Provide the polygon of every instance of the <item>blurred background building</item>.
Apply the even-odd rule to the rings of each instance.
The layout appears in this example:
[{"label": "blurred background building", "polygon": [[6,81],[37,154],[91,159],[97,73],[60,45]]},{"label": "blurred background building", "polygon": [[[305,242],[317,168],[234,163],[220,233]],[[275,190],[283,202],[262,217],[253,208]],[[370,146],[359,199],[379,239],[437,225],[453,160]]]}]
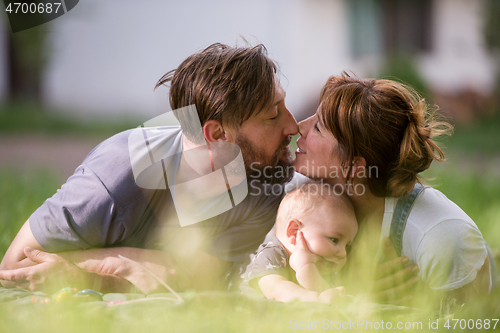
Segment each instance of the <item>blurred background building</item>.
[{"label": "blurred background building", "polygon": [[287,92],[287,105],[299,120],[315,112],[321,87],[328,77],[344,70],[351,71],[361,77],[393,76],[411,84],[439,105],[458,121],[467,121],[489,107],[495,100],[499,72],[497,26],[498,1],[492,0],[269,0],[237,1],[233,0],[191,1],[156,0],[84,0],[66,15],[39,27],[12,34],[5,14],[0,14],[0,104],[14,101],[35,100],[46,110],[87,118],[133,115],[145,120],[168,110],[168,89],[153,90],[154,85],[163,74],[174,68],[189,55],[215,42],[243,44],[240,35],[253,43],[260,42],[266,45],[271,57],[280,64],[282,82]]}]

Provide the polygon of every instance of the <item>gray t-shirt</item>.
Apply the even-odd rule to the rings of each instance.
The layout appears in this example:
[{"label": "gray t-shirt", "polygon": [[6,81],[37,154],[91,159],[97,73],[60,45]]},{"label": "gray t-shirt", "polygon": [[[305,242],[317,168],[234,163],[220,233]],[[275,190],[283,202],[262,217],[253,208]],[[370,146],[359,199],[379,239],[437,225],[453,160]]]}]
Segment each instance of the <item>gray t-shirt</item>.
[{"label": "gray t-shirt", "polygon": [[[249,186],[247,197],[233,208],[212,218],[189,226],[181,227],[175,211],[170,190],[150,190],[137,187],[132,170],[128,145],[130,130],[118,134],[104,141],[89,154],[75,172],[59,190],[30,216],[30,226],[34,237],[45,250],[53,252],[101,247],[112,247],[123,246],[156,249],[169,251],[185,244],[191,239],[197,239],[198,248],[223,260],[241,262],[258,247],[274,223],[277,209],[282,196],[274,191],[266,191],[263,187]],[[161,144],[167,149],[178,150],[179,128],[173,133],[171,129],[166,129]]]},{"label": "gray t-shirt", "polygon": [[267,275],[274,274],[280,275],[291,281],[295,281],[295,274],[289,265],[289,256],[286,250],[278,239],[274,235],[269,241],[260,245],[255,254],[250,254],[250,262],[242,276],[241,275],[242,281],[240,285],[240,290],[246,294],[253,294],[255,290],[260,290],[256,281],[260,278]]}]

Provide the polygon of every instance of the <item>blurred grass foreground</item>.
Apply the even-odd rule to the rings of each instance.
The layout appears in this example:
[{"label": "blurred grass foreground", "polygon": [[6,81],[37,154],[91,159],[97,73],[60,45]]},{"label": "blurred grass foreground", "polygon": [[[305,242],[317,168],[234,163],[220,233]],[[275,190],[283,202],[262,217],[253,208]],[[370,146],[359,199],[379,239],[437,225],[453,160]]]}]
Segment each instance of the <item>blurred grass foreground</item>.
[{"label": "blurred grass foreground", "polygon": [[[32,302],[31,293],[20,290],[7,295],[0,290],[0,332],[220,332],[283,332],[297,329],[334,330],[344,330],[364,332],[394,329],[405,331],[498,331],[500,327],[499,287],[488,299],[478,298],[463,306],[444,303],[433,309],[413,309],[395,306],[371,304],[356,298],[347,303],[331,305],[304,303],[283,304],[266,300],[252,300],[240,295],[228,293],[183,293],[185,303],[164,299],[172,295],[153,295],[136,302],[130,302],[145,295],[127,294],[106,294],[104,302],[97,302],[77,304]],[[500,160],[500,116],[490,118],[469,126],[457,127],[454,135],[446,142],[448,161],[441,164],[435,164],[425,174],[426,178],[436,177],[430,183],[446,195],[466,212],[476,223],[498,258],[500,245],[500,171],[498,167]],[[61,181],[53,170],[41,168],[20,172],[15,168],[2,166],[0,158],[0,253],[2,257],[21,226],[31,213],[61,186]],[[58,133],[86,133],[90,128],[97,129],[98,135],[109,135],[127,128],[128,124],[115,124],[110,127],[62,121],[58,126],[41,116],[38,120],[21,121],[20,112],[6,123],[6,117],[0,114],[0,134],[5,135],[9,133],[54,131]],[[42,293],[35,293],[41,300],[46,296]]]}]

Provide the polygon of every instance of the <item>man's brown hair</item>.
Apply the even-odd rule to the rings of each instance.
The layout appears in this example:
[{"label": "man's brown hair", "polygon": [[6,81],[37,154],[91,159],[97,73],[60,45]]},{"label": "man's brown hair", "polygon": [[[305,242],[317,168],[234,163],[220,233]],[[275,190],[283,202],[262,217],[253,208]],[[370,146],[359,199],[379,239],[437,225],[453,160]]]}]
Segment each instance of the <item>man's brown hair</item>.
[{"label": "man's brown hair", "polygon": [[[223,126],[238,127],[255,113],[272,104],[274,97],[277,66],[267,55],[267,49],[261,44],[251,47],[232,47],[216,42],[205,49],[190,56],[180,64],[178,68],[167,73],[158,81],[155,88],[170,83],[170,107],[174,110],[194,104],[197,110],[201,125],[210,120],[218,120]],[[176,115],[186,136],[194,142],[201,143],[203,139],[192,125],[193,121],[185,117],[187,113],[179,111]]]},{"label": "man's brown hair", "polygon": [[323,123],[338,141],[343,167],[350,168],[355,157],[364,157],[367,167],[376,168],[377,176],[368,178],[367,183],[371,192],[378,197],[400,197],[410,192],[417,181],[421,182],[418,174],[428,168],[434,159],[440,161],[444,160],[444,153],[432,138],[438,135],[451,132],[452,126],[446,122],[434,120],[435,112],[431,112],[425,100],[411,87],[393,80],[359,79],[344,72],[341,76],[330,77],[322,90],[319,114]]}]

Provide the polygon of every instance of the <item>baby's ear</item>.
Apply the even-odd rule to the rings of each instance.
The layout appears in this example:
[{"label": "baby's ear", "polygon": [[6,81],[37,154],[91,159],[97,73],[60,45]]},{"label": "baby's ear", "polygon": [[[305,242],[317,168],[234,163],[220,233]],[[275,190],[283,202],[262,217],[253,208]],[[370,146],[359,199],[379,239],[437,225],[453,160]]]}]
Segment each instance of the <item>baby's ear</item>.
[{"label": "baby's ear", "polygon": [[299,221],[295,219],[288,222],[286,230],[286,235],[289,241],[293,246],[297,245],[296,242],[297,234],[301,227],[302,223]]}]

